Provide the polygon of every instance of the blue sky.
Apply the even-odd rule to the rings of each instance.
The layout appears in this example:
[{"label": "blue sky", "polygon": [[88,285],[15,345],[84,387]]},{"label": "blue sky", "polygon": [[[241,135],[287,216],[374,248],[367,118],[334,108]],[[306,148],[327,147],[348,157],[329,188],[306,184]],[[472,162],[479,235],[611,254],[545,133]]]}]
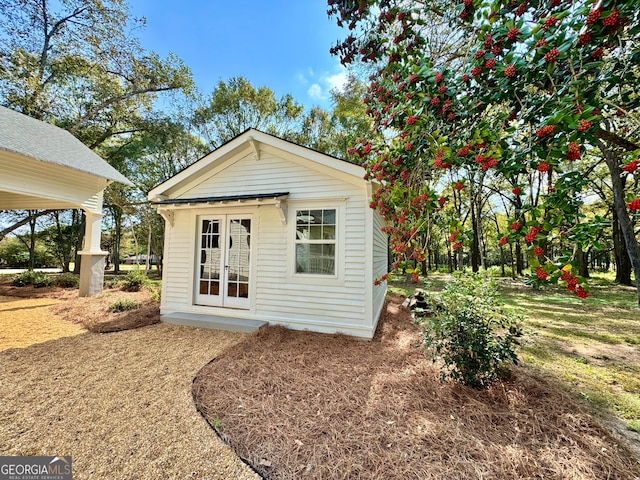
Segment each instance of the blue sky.
[{"label": "blue sky", "polygon": [[335,20],[329,20],[326,13],[326,0],[248,0],[240,1],[218,0],[199,0],[183,2],[164,0],[129,0],[132,16],[147,18],[147,27],[137,33],[144,48],[155,51],[163,57],[172,52],[182,59],[192,70],[195,82],[200,91],[208,95],[220,80],[226,80],[234,76],[245,76],[255,87],[268,86],[279,97],[290,92],[297,101],[308,107],[316,105],[329,109],[328,90],[340,86],[347,75],[337,58],[330,55],[329,50],[346,32],[336,26]]}]

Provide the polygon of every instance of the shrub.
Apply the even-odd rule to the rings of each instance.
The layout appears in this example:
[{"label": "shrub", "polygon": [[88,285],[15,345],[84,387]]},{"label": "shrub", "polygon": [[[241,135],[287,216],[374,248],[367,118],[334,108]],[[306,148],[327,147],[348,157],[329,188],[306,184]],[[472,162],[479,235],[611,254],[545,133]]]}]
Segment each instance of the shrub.
[{"label": "shrub", "polygon": [[124,290],[132,292],[141,290],[145,286],[150,282],[142,270],[133,270],[128,273],[122,283]]},{"label": "shrub", "polygon": [[120,312],[132,310],[139,308],[140,304],[137,301],[129,299],[121,299],[111,304],[108,308],[108,311],[113,312]]},{"label": "shrub", "polygon": [[63,288],[77,288],[79,285],[79,277],[76,275],[70,273],[66,273],[61,275],[56,278],[56,285]]},{"label": "shrub", "polygon": [[12,285],[21,287],[31,285],[37,288],[47,287],[55,285],[55,279],[41,272],[30,270],[28,270],[13,277],[12,281]]},{"label": "shrub", "polygon": [[522,335],[518,317],[506,310],[499,302],[497,286],[495,282],[475,274],[457,274],[453,282],[449,283],[436,301],[434,316],[421,320],[423,327],[423,342],[429,351],[434,362],[441,357],[444,363],[441,372],[441,380],[450,378],[475,388],[486,387],[508,372],[509,363],[518,364],[518,359],[514,349]]}]

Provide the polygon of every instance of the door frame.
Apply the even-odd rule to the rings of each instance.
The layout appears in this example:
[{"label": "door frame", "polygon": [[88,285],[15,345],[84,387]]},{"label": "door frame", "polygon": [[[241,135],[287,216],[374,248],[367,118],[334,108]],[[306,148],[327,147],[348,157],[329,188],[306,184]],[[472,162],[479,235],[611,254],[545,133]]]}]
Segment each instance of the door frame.
[{"label": "door frame", "polygon": [[[198,306],[239,309],[246,310],[251,309],[253,291],[255,287],[255,280],[253,275],[256,239],[255,233],[256,229],[253,212],[231,213],[218,213],[212,212],[207,214],[196,215],[196,238],[194,262],[193,286],[194,290],[193,305]],[[230,244],[230,225],[233,220],[250,220],[250,225],[248,274],[247,278],[248,292],[246,297],[229,296],[229,269],[231,251]],[[200,294],[202,242],[203,220],[219,221],[220,229],[220,246],[219,291],[218,295]]]}]

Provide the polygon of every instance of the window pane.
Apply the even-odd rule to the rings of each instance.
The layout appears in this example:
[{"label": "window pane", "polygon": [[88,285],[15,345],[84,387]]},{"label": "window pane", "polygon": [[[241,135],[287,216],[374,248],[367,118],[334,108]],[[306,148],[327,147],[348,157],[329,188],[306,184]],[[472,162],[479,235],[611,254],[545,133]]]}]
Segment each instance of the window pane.
[{"label": "window pane", "polygon": [[313,240],[317,240],[322,239],[322,226],[318,225],[313,225],[309,228],[309,232],[308,239]]},{"label": "window pane", "polygon": [[310,223],[315,224],[322,224],[322,210],[311,210],[310,213],[310,217],[313,217],[310,219]]},{"label": "window pane", "polygon": [[335,226],[331,225],[332,226],[328,226],[324,225],[323,228],[322,238],[326,240],[333,240],[336,238],[335,235]]},{"label": "window pane", "polygon": [[335,225],[335,223],[336,211],[332,209],[333,210],[323,210],[323,224],[326,225]]}]

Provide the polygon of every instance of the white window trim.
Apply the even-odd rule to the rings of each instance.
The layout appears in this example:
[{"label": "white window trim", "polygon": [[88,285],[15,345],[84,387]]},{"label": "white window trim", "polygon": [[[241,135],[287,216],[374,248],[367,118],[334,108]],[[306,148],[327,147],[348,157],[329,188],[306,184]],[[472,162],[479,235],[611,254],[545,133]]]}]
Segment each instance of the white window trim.
[{"label": "white window trim", "polygon": [[[341,285],[344,281],[344,273],[343,268],[345,261],[344,257],[345,247],[345,199],[335,200],[304,201],[296,202],[289,201],[288,220],[288,258],[287,275],[289,283],[297,283],[313,285]],[[335,265],[334,275],[305,273],[298,273],[296,267],[296,220],[297,212],[301,210],[320,210],[335,209],[336,213]]]}]

